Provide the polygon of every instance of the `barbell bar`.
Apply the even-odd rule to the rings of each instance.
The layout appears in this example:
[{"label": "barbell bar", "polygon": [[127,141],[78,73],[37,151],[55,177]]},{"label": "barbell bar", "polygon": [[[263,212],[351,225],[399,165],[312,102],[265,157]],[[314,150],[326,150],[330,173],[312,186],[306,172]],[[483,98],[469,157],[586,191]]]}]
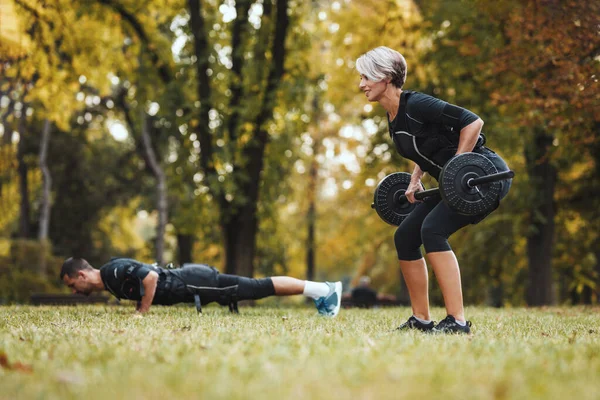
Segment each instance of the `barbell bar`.
[{"label": "barbell bar", "polygon": [[[489,183],[508,179],[512,179],[514,176],[514,172],[510,170],[476,178],[470,178],[466,181],[466,185],[470,188],[474,188],[477,186]],[[439,187],[416,192],[414,194],[415,199],[420,200],[436,195],[440,194],[440,190]],[[397,200],[399,203],[408,202],[408,199],[405,194],[399,195]]]}]

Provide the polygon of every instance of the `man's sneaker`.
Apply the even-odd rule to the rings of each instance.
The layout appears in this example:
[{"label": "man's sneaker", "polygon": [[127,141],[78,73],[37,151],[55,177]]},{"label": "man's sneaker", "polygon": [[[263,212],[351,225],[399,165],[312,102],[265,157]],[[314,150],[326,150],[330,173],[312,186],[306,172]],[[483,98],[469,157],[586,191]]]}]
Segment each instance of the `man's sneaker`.
[{"label": "man's sneaker", "polygon": [[396,330],[403,331],[415,329],[422,331],[429,331],[434,328],[435,322],[431,321],[428,323],[424,323],[418,320],[415,316],[411,316],[408,320],[399,326]]},{"label": "man's sneaker", "polygon": [[439,323],[433,328],[432,333],[439,333],[462,334],[470,334],[471,330],[470,329],[471,325],[471,321],[466,321],[466,324],[464,326],[457,323],[454,317],[449,315]]},{"label": "man's sneaker", "polygon": [[317,309],[319,314],[330,317],[335,317],[339,313],[342,295],[342,283],[338,281],[334,283],[328,282],[324,282],[329,286],[330,290],[328,295],[319,298],[314,300]]}]

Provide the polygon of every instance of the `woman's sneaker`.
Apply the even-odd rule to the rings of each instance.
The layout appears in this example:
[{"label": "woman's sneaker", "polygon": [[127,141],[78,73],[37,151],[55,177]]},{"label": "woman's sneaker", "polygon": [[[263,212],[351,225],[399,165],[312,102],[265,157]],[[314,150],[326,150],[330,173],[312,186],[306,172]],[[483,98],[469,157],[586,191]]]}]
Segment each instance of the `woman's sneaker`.
[{"label": "woman's sneaker", "polygon": [[471,321],[466,321],[466,324],[464,326],[457,323],[454,317],[449,315],[439,323],[432,329],[432,333],[439,333],[462,334],[470,334],[471,330],[470,329],[471,325]]},{"label": "woman's sneaker", "polygon": [[407,330],[416,329],[422,331],[430,331],[435,327],[435,322],[431,321],[428,323],[424,323],[418,320],[415,316],[411,316],[407,321],[399,326],[396,330],[403,331]]}]

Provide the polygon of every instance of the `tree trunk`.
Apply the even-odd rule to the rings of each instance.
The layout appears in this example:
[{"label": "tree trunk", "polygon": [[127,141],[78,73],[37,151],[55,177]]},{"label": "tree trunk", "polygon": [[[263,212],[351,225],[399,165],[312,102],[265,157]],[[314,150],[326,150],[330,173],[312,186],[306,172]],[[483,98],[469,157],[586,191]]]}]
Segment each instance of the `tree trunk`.
[{"label": "tree trunk", "polygon": [[49,142],[51,131],[51,121],[45,119],[40,146],[39,165],[42,172],[42,195],[38,238],[41,242],[47,240],[50,217],[51,203],[50,195],[51,197],[52,178],[47,163],[47,155]]},{"label": "tree trunk", "polygon": [[308,280],[314,280],[315,276],[315,254],[317,246],[315,234],[316,229],[317,215],[316,211],[318,184],[318,178],[319,164],[317,160],[317,156],[321,150],[322,134],[323,127],[321,126],[322,114],[320,104],[320,95],[317,91],[312,98],[313,130],[312,137],[313,141],[312,146],[312,157],[310,163],[307,193],[308,200],[307,221],[306,267],[307,271],[306,276]]},{"label": "tree trunk", "polygon": [[486,269],[490,270],[490,283],[488,291],[488,304],[492,307],[500,308],[504,306],[504,291],[505,293],[504,283],[502,279],[502,263],[498,263],[497,267],[493,267],[485,266]]},{"label": "tree trunk", "polygon": [[213,161],[213,136],[209,126],[209,111],[213,108],[211,81],[206,73],[210,68],[210,51],[201,4],[200,0],[188,0],[188,5],[190,12],[190,28],[193,38],[194,52],[197,58],[196,63],[197,95],[200,102],[200,106],[198,110],[199,125],[198,126],[198,137],[200,144],[200,161],[201,167],[206,177],[207,182],[216,177],[216,173]]},{"label": "tree trunk", "polygon": [[495,281],[491,286],[489,290],[489,302],[491,307],[502,308],[504,305],[504,285],[502,281]]},{"label": "tree trunk", "polygon": [[553,197],[557,178],[556,168],[549,161],[549,151],[553,142],[553,137],[537,129],[534,133],[533,141],[526,149],[526,157],[527,167],[530,179],[530,190],[532,194],[532,208],[530,212],[530,233],[527,238],[527,247],[529,270],[529,280],[526,297],[528,305],[537,306],[554,304],[555,300],[553,290],[552,267],[552,254],[555,226],[555,217],[556,211]]},{"label": "tree trunk", "polygon": [[586,305],[591,305],[592,303],[592,294],[593,292],[591,287],[586,285],[584,287],[580,297],[581,298],[580,303]]},{"label": "tree trunk", "polygon": [[320,138],[315,138],[313,142],[313,158],[311,161],[309,172],[307,194],[308,199],[307,222],[306,258],[306,279],[313,281],[315,280],[316,269],[315,254],[317,246],[315,234],[317,218],[316,209],[317,197],[318,175],[318,164],[316,157],[320,143]]},{"label": "tree trunk", "polygon": [[13,129],[8,122],[8,117],[12,114],[14,109],[15,101],[11,99],[10,95],[10,91],[7,92],[9,102],[6,111],[2,114],[1,122],[3,126],[3,132],[2,145],[10,145],[12,142],[12,133]]},{"label": "tree trunk", "polygon": [[596,239],[595,253],[594,251],[596,262],[595,266],[596,278],[596,286],[595,290],[596,296],[596,301],[599,305],[600,303],[600,239]]},{"label": "tree trunk", "polygon": [[[306,251],[306,280],[315,282],[316,270],[315,252],[317,247],[315,235],[316,227],[316,197],[317,175],[318,169],[316,159],[312,159],[309,177],[308,199],[309,203],[307,213],[307,228]],[[306,303],[310,303],[312,299],[308,297],[306,299]],[[313,157],[316,155],[313,152]]]},{"label": "tree trunk", "polygon": [[[595,165],[593,179],[594,184],[592,184],[594,192],[600,191],[600,140],[597,135],[594,145],[591,147],[591,151]],[[594,242],[594,253],[596,262],[595,266],[596,280],[596,286],[595,290],[596,298],[596,302],[600,305],[600,232],[596,230],[596,238]],[[592,226],[594,226],[594,220],[597,227],[600,221],[597,210],[599,209],[598,204],[598,196],[594,196],[596,200],[591,204],[592,214]],[[600,132],[600,120],[594,124],[594,132]]]},{"label": "tree trunk", "polygon": [[246,204],[241,210],[226,223],[222,223],[224,238],[225,266],[225,273],[243,276],[252,277],[254,270],[254,258],[256,247],[256,240],[257,226],[256,209],[252,209],[250,204]]},{"label": "tree trunk", "polygon": [[8,199],[2,199],[3,195],[3,186],[5,182],[9,182],[13,179],[15,171],[14,165],[16,156],[14,148],[12,145],[8,145],[0,144],[0,200],[8,201]]},{"label": "tree trunk", "polygon": [[52,179],[50,171],[47,164],[47,156],[51,130],[51,122],[47,119],[45,119],[40,146],[39,165],[42,172],[42,194],[38,238],[40,245],[40,258],[39,263],[40,273],[45,276],[47,274],[46,255],[49,250],[48,235],[51,207],[51,195]]},{"label": "tree trunk", "polygon": [[24,159],[25,145],[26,115],[26,110],[27,106],[24,105],[19,125],[19,140],[17,152],[19,183],[20,195],[21,199],[20,204],[19,233],[19,238],[30,238],[31,233],[30,210],[30,206],[28,182],[28,168]]},{"label": "tree trunk", "polygon": [[178,258],[177,260],[180,265],[183,265],[185,263],[191,263],[193,262],[192,258],[192,254],[194,241],[194,236],[189,234],[177,234],[178,252]]},{"label": "tree trunk", "polygon": [[243,35],[246,31],[248,24],[248,14],[252,1],[248,0],[236,0],[235,4],[237,17],[233,22],[231,38],[231,46],[232,50],[231,61],[231,71],[233,78],[230,87],[231,94],[229,103],[230,115],[228,121],[228,130],[231,141],[236,141],[239,121],[240,118],[241,104],[243,96],[243,83],[242,68],[244,61],[244,48],[242,44]]},{"label": "tree trunk", "polygon": [[[283,77],[284,68],[285,42],[289,20],[287,13],[287,0],[277,0],[277,20],[275,24],[275,31],[271,53],[272,59],[265,88],[256,118],[252,122],[255,127],[254,136],[241,150],[242,165],[235,165],[231,178],[246,198],[245,203],[234,208],[226,199],[224,191],[211,188],[220,210],[220,223],[224,239],[225,261],[225,272],[245,276],[252,276],[254,271],[254,258],[256,247],[256,236],[258,227],[257,206],[261,179],[260,175],[263,168],[265,149],[269,139],[265,124],[272,118],[279,83]],[[207,182],[213,182],[217,176],[213,151],[213,133],[208,125],[210,111],[213,107],[211,96],[211,82],[207,74],[209,67],[210,48],[207,38],[206,29],[201,7],[202,3],[198,0],[187,0],[190,13],[190,27],[194,40],[194,50],[196,57],[197,92],[200,105],[198,112],[199,121],[198,132],[200,144],[200,164]],[[233,73],[235,79],[241,77],[241,67],[240,48],[233,49],[236,69]],[[245,24],[235,23],[234,40],[240,40]],[[235,131],[238,125],[237,120],[239,114],[234,110],[233,120],[228,123],[229,129]],[[241,2],[237,6],[242,14],[249,3]],[[233,92],[236,96],[240,95],[234,84]],[[236,132],[230,132],[230,137],[237,137]],[[228,143],[233,149],[238,143]],[[247,15],[239,15],[238,18],[247,18]],[[236,110],[238,104],[232,103]]]},{"label": "tree trunk", "polygon": [[168,220],[168,208],[167,191],[166,176],[157,158],[153,148],[148,125],[148,116],[143,109],[141,112],[142,125],[141,134],[144,151],[146,156],[144,157],[154,176],[157,182],[157,195],[156,206],[158,213],[158,222],[156,231],[155,248],[155,253],[156,262],[160,265],[164,263],[165,235],[166,227]]},{"label": "tree trunk", "polygon": [[[247,175],[240,181],[242,188],[248,199],[245,205],[237,210],[226,223],[224,227],[224,232],[231,232],[232,223],[240,222],[239,231],[243,232],[243,236],[239,238],[238,243],[243,247],[236,249],[226,244],[226,268],[237,269],[237,273],[243,276],[253,276],[254,268],[254,258],[256,246],[256,235],[258,228],[257,207],[261,181],[260,177],[264,164],[264,152],[269,141],[269,137],[265,124],[272,119],[277,90],[284,73],[285,45],[288,30],[289,18],[287,13],[288,5],[288,0],[276,0],[276,13],[275,30],[271,53],[272,59],[261,106],[254,122],[255,129],[254,138],[244,149],[244,157],[248,162],[244,169],[247,171]],[[236,260],[236,266],[231,265],[231,260]]]},{"label": "tree trunk", "polygon": [[306,279],[310,281],[315,281],[315,254],[316,242],[315,238],[316,218],[316,202],[313,196],[309,200],[309,207],[307,213],[307,234],[306,257]]}]

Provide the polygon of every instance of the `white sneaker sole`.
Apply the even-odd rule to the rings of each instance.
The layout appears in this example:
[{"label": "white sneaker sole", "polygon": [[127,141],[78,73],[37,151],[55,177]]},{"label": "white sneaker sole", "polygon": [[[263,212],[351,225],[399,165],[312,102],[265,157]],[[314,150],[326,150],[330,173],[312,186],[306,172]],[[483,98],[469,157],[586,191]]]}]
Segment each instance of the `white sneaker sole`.
[{"label": "white sneaker sole", "polygon": [[330,316],[333,317],[337,316],[339,312],[341,304],[342,292],[342,283],[339,281],[335,283],[335,291],[337,294],[337,304],[335,308]]}]

